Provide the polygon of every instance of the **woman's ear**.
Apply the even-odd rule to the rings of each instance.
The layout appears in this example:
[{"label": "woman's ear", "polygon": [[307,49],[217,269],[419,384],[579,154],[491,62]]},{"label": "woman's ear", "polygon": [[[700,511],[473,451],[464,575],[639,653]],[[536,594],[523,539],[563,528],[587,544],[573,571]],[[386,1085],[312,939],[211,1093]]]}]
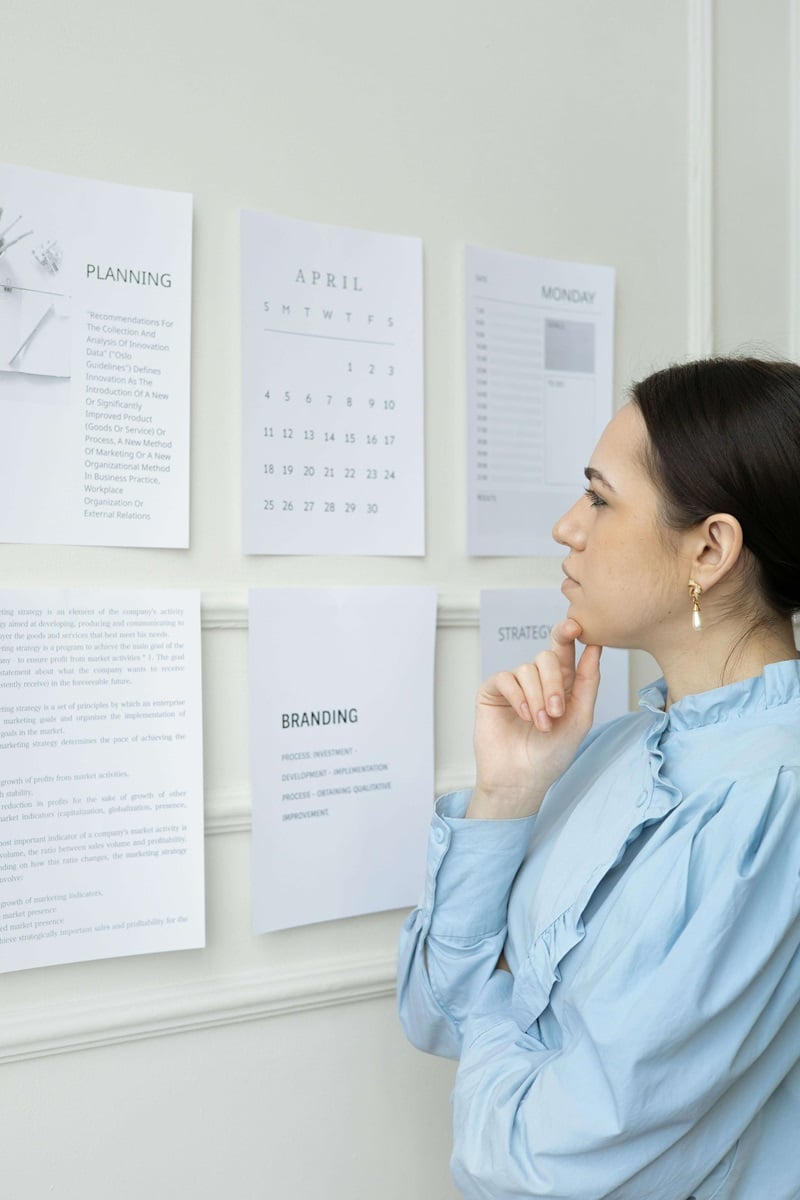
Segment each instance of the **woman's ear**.
[{"label": "woman's ear", "polygon": [[715,585],[735,568],[740,559],[744,544],[741,526],[738,520],[729,514],[717,513],[708,517],[699,528],[691,570],[692,577],[706,590]]}]

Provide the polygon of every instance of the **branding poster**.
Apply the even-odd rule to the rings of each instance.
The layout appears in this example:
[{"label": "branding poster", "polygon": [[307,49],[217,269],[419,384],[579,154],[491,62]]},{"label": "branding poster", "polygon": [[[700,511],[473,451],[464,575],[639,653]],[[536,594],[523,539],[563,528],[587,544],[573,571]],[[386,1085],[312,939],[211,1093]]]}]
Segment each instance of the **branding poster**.
[{"label": "branding poster", "polygon": [[[480,603],[481,678],[485,679],[499,671],[511,670],[550,648],[550,635],[553,624],[564,619],[566,612],[565,599],[558,588],[482,589]],[[596,703],[594,724],[598,725],[629,712],[629,653],[622,649],[604,648],[601,659],[601,682]],[[583,647],[578,643],[576,649],[579,657]]]},{"label": "branding poster", "polygon": [[608,267],[556,261],[467,246],[465,262],[467,374],[469,430],[468,479],[468,552],[473,555],[555,555],[558,551],[550,533],[556,520],[573,502],[584,485],[583,472],[601,432],[612,416],[614,297],[614,270]]},{"label": "branding poster", "polygon": [[418,238],[357,230],[244,211],[241,215],[243,444],[243,542],[245,553],[302,554],[424,555],[423,361],[422,356],[422,244]]},{"label": "branding poster", "polygon": [[180,591],[29,591],[0,591],[0,971],[202,946],[204,942],[204,870],[199,593]]},{"label": "branding poster", "polygon": [[411,905],[418,900],[424,869],[421,853],[433,805],[433,670],[437,595],[428,587],[336,588],[256,590],[250,593],[250,725],[253,810],[253,930],[258,933]]},{"label": "branding poster", "polygon": [[0,164],[0,542],[156,547],[188,547],[191,258],[192,198],[188,195],[94,181]]}]

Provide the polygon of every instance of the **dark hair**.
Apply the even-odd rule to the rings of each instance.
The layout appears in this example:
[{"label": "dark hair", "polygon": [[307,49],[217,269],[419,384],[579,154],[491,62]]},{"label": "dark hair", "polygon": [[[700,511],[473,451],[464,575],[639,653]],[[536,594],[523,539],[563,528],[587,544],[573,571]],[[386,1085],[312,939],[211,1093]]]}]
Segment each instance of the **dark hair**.
[{"label": "dark hair", "polygon": [[745,545],[754,558],[762,597],[775,614],[788,615],[800,607],[800,365],[790,362],[720,357],[671,366],[633,385],[630,396],[641,412],[650,438],[645,462],[664,499],[664,518],[670,527],[682,531],[702,522],[714,512],[727,512],[740,522]]}]

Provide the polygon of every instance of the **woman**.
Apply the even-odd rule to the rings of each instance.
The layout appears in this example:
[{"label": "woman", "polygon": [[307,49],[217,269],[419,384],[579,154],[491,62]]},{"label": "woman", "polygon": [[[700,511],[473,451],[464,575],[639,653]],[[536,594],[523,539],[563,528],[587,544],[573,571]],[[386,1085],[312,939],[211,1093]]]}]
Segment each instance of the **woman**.
[{"label": "woman", "polygon": [[[478,690],[475,791],[443,797],[433,818],[424,901],[403,926],[399,1011],[410,1039],[421,1048],[460,1059],[454,1094],[453,1177],[466,1198],[546,1197],[564,1200],[798,1200],[800,1189],[800,674],[790,615],[800,604],[800,366],[723,358],[669,368],[634,386],[630,402],[610,421],[585,471],[590,487],[554,527],[554,539],[565,547],[567,618],[554,628],[551,649],[514,671],[495,674]],[[656,658],[664,678],[641,693],[640,712],[590,730],[603,645],[644,649]],[[586,643],[576,667],[575,641]]]}]

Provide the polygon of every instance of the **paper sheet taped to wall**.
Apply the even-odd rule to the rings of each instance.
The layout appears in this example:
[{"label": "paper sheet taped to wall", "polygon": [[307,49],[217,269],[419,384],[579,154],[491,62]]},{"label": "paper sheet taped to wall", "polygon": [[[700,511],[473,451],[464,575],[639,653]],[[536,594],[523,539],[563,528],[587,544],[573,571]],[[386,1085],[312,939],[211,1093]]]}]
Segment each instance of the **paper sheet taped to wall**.
[{"label": "paper sheet taped to wall", "polygon": [[550,533],[557,518],[572,504],[582,487],[583,469],[612,411],[614,269],[467,247],[465,263],[466,293],[467,388],[469,409],[468,548],[471,555],[550,555],[559,552]]},{"label": "paper sheet taped to wall", "polygon": [[422,242],[417,238],[357,230],[244,211],[241,215],[242,259],[243,536],[245,553],[298,554],[420,555],[424,553],[423,380],[422,361]]},{"label": "paper sheet taped to wall", "polygon": [[0,971],[201,946],[204,941],[203,826],[199,594],[181,591],[41,591],[0,591]]},{"label": "paper sheet taped to wall", "polygon": [[191,196],[90,180],[0,164],[0,465],[0,541],[91,545],[185,547],[188,543],[190,306],[191,302]]},{"label": "paper sheet taped to wall", "polygon": [[433,663],[437,592],[427,587],[338,588],[253,590],[250,596],[250,666],[253,821],[253,920],[256,933],[415,904],[422,882],[425,837],[433,800]]}]

